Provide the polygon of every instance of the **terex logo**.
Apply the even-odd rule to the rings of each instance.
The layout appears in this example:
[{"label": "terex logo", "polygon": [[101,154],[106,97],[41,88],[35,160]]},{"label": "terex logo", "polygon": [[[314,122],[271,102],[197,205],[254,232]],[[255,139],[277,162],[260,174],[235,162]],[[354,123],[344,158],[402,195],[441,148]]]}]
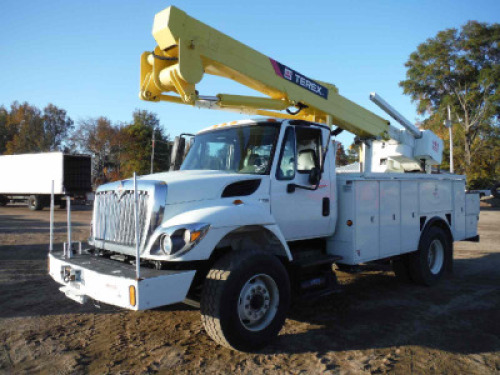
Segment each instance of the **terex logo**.
[{"label": "terex logo", "polygon": [[328,89],[312,80],[302,75],[290,68],[272,59],[269,59],[277,75],[313,93],[326,99],[328,98]]}]

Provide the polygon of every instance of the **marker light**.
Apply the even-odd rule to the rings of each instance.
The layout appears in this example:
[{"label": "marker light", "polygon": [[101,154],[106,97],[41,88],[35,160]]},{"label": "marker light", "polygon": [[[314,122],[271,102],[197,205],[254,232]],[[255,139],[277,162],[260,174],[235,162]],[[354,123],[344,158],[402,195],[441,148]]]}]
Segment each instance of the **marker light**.
[{"label": "marker light", "polygon": [[194,231],[190,232],[190,241],[193,242],[195,241],[201,236],[202,232],[203,231]]},{"label": "marker light", "polygon": [[129,299],[131,307],[136,305],[136,291],[135,286],[131,285],[129,288]]},{"label": "marker light", "polygon": [[346,226],[350,226],[349,227],[353,225],[353,224],[352,220],[347,220],[346,224],[348,225]]}]

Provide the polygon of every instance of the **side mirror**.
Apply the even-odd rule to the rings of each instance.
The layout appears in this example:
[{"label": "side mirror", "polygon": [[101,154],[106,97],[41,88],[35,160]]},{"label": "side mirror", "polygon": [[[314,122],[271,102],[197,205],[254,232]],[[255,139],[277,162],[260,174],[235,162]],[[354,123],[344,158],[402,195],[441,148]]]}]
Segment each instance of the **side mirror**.
[{"label": "side mirror", "polygon": [[310,170],[309,179],[309,183],[312,185],[318,185],[321,179],[321,172],[319,168],[317,167],[315,167]]}]

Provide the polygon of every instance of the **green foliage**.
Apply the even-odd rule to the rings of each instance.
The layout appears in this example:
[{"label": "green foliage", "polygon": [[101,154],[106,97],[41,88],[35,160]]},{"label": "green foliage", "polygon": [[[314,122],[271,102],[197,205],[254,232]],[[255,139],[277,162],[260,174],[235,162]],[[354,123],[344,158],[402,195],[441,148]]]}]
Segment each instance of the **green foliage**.
[{"label": "green foliage", "polygon": [[337,144],[336,151],[336,166],[344,166],[350,164],[349,156],[347,154],[342,143],[338,142]]},{"label": "green foliage", "polygon": [[121,172],[122,176],[131,176],[135,170],[138,175],[149,174],[151,170],[151,159],[153,131],[155,134],[155,147],[154,172],[164,171],[168,170],[170,147],[168,143],[168,135],[165,135],[163,131],[160,127],[160,123],[156,114],[143,110],[136,110],[133,114],[133,120],[131,124],[126,126],[122,129],[122,137],[125,139],[122,160],[122,167]]},{"label": "green foliage", "polygon": [[476,174],[483,175],[483,170],[477,172],[476,168],[496,169],[484,166],[477,161],[484,156],[482,151],[486,146],[493,147],[490,143],[498,143],[498,130],[500,115],[500,24],[489,24],[470,21],[460,29],[449,29],[439,32],[436,36],[419,45],[417,51],[413,52],[405,65],[408,69],[405,80],[400,83],[404,90],[417,103],[418,113],[428,116],[422,125],[443,134],[436,129],[441,129],[447,105],[451,107],[456,155],[460,172],[468,173],[471,179]]}]

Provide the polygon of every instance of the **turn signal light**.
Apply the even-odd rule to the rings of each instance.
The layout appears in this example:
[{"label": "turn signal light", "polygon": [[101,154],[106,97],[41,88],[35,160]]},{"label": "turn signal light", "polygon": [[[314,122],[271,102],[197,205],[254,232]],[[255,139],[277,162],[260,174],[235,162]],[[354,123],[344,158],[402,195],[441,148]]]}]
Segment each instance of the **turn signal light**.
[{"label": "turn signal light", "polygon": [[129,288],[129,299],[131,307],[136,305],[136,291],[135,286],[131,285]]},{"label": "turn signal light", "polygon": [[353,221],[351,220],[347,220],[346,224],[348,225],[346,226],[350,226],[349,227],[353,225]]},{"label": "turn signal light", "polygon": [[202,232],[200,231],[191,231],[190,234],[190,242],[194,242],[201,236]]}]

